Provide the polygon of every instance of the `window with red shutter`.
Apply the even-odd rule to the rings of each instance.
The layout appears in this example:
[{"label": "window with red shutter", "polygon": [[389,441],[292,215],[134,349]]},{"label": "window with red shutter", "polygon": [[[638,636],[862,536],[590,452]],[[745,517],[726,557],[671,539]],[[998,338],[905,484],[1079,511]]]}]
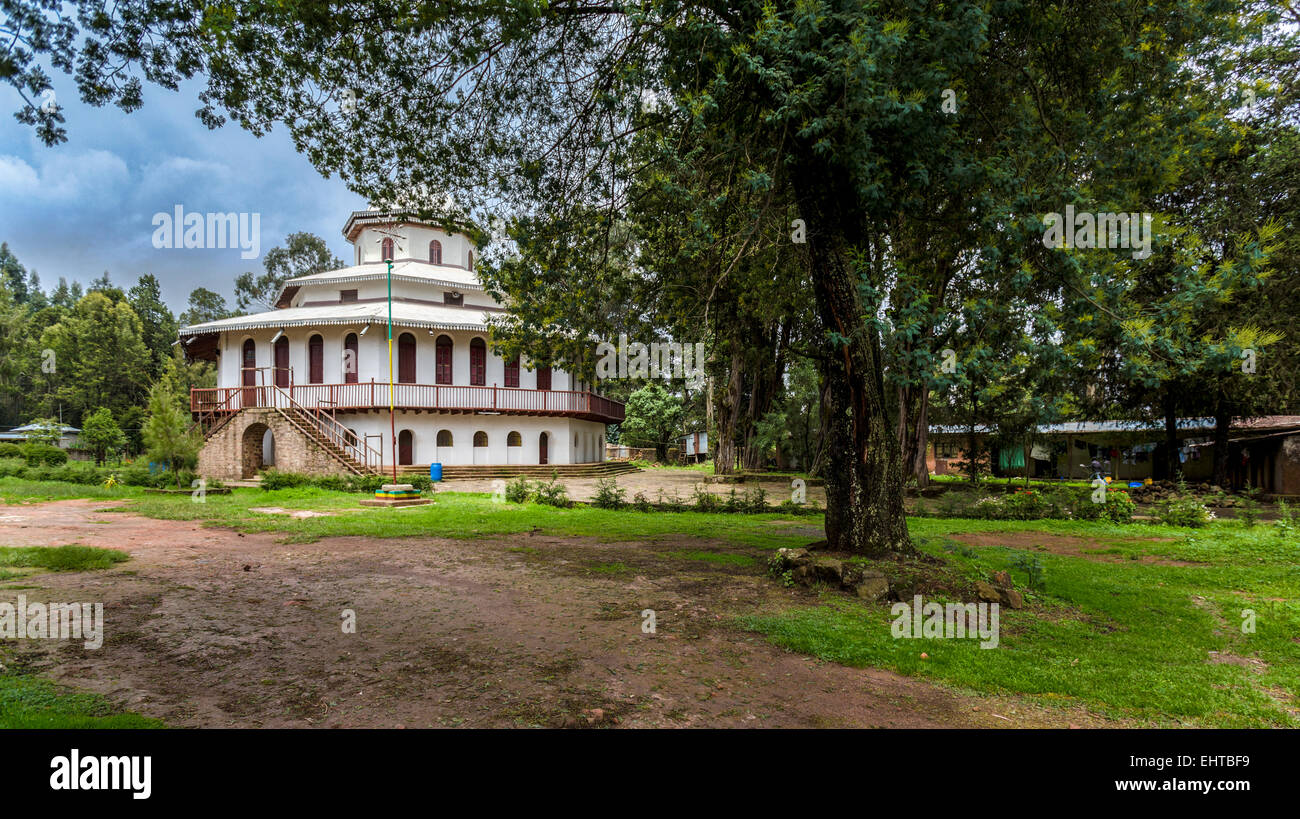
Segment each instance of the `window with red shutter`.
[{"label": "window with red shutter", "polygon": [[520,363],[518,355],[506,363],[504,377],[505,383],[505,387],[512,388],[519,388]]},{"label": "window with red shutter", "polygon": [[474,338],[470,344],[470,385],[486,386],[486,344],[481,338]]},{"label": "window with red shutter", "polygon": [[452,358],[453,350],[453,343],[449,336],[441,335],[436,339],[436,351],[435,384],[452,384],[453,374]]}]

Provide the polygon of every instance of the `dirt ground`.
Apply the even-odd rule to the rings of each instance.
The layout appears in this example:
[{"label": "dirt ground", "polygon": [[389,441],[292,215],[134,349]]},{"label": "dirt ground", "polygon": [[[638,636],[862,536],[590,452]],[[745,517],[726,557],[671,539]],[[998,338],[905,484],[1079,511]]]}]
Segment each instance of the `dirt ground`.
[{"label": "dirt ground", "polygon": [[[783,589],[762,577],[761,567],[711,563],[671,556],[672,550],[710,548],[709,542],[613,543],[525,534],[498,540],[332,538],[309,544],[279,544],[277,534],[244,535],[187,522],[153,520],[110,510],[111,502],[77,500],[8,507],[0,520],[2,542],[13,545],[81,544],[122,549],[133,559],[106,571],[34,575],[0,586],[0,600],[104,601],[106,641],[99,651],[51,641],[11,643],[8,657],[68,685],[101,692],[122,706],[181,727],[436,727],[440,726],[653,727],[1070,727],[1114,724],[1080,709],[1060,710],[1012,698],[976,697],[882,670],[854,669],[787,652],[727,623],[733,615],[811,601],[806,591]],[[656,611],[657,633],[643,633],[641,611]],[[356,634],[343,633],[341,616],[355,611]]]}]

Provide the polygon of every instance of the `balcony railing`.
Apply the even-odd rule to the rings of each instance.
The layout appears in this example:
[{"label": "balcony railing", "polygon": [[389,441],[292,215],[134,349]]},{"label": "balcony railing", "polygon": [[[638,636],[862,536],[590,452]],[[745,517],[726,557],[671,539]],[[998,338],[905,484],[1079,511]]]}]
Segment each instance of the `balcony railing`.
[{"label": "balcony railing", "polygon": [[[586,391],[535,390],[481,386],[432,385],[400,383],[393,385],[392,404],[396,409],[456,412],[478,412],[526,415],[553,415],[572,416],[605,423],[621,423],[625,416],[624,404]],[[373,382],[330,384],[292,384],[280,387],[295,402],[307,408],[333,412],[386,410],[390,404],[389,383]],[[250,407],[270,407],[276,405],[275,388],[267,386],[196,388],[191,390],[191,411],[205,415],[228,414]]]}]

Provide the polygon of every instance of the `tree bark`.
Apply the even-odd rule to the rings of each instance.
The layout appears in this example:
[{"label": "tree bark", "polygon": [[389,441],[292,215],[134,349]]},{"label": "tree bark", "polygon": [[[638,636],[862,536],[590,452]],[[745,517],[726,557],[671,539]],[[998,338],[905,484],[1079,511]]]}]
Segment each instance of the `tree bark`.
[{"label": "tree bark", "polygon": [[852,266],[853,250],[846,238],[859,232],[859,227],[842,206],[851,200],[851,192],[814,184],[814,171],[794,173],[794,184],[801,215],[805,219],[816,309],[827,349],[819,364],[829,394],[828,465],[824,479],[827,498],[826,529],[828,544],[832,550],[875,556],[914,551],[906,526],[898,446],[885,404],[880,340],[870,323],[872,313],[863,302],[860,273]]}]

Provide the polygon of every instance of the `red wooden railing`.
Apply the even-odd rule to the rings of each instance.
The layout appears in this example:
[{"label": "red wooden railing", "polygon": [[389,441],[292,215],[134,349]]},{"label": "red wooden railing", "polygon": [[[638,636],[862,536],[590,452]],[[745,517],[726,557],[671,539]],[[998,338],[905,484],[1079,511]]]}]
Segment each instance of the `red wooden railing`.
[{"label": "red wooden railing", "polygon": [[[624,404],[586,391],[556,391],[478,386],[395,384],[392,390],[392,403],[395,408],[406,409],[569,415],[589,417],[611,423],[623,422],[625,415]],[[193,412],[230,413],[246,407],[275,406],[273,390],[277,390],[299,405],[322,412],[381,409],[389,407],[389,384],[376,382],[332,384],[296,384],[291,381],[288,387],[255,386],[192,389]]]}]

